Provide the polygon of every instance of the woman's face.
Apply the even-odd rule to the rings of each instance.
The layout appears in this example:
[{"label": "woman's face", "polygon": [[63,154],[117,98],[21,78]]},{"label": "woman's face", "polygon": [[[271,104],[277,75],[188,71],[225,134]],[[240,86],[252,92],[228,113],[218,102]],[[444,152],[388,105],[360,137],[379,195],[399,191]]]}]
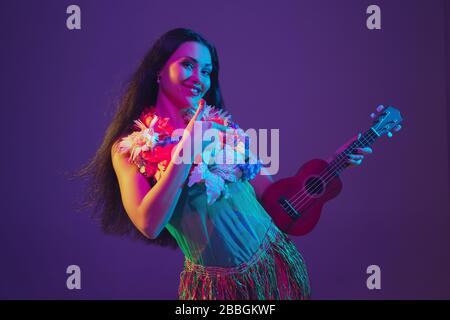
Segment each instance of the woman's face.
[{"label": "woman's face", "polygon": [[191,41],[181,44],[175,52],[174,52],[160,72],[161,76],[159,86],[160,94],[162,94],[176,106],[183,108],[186,107],[193,107],[197,106],[200,100],[206,93],[209,89],[211,85],[210,75],[212,70],[212,65],[211,56],[208,48],[200,43]]}]

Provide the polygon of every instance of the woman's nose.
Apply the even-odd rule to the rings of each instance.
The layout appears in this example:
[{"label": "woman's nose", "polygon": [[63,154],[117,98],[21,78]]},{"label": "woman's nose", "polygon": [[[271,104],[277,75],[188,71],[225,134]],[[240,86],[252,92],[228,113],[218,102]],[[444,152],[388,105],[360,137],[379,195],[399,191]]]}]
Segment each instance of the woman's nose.
[{"label": "woman's nose", "polygon": [[201,83],[200,72],[200,70],[196,69],[194,69],[191,76],[191,79],[197,83]]}]

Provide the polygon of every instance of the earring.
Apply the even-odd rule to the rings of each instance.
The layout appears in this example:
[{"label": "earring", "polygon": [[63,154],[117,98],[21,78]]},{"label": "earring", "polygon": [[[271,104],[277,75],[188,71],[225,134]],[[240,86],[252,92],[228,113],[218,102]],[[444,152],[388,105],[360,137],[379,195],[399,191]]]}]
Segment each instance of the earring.
[{"label": "earring", "polygon": [[161,78],[159,74],[157,76],[157,82],[159,85],[160,81]]}]

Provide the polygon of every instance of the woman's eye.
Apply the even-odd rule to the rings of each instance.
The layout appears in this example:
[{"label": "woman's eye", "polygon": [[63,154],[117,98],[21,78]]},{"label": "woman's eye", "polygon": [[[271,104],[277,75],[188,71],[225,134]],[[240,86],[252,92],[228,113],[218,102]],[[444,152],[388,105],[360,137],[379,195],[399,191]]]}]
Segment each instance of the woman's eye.
[{"label": "woman's eye", "polygon": [[[183,65],[184,66],[190,68],[194,68],[194,65],[190,62],[186,61],[182,63]],[[212,72],[213,71],[205,70],[201,72],[204,72],[202,73],[208,76],[210,76]]]}]

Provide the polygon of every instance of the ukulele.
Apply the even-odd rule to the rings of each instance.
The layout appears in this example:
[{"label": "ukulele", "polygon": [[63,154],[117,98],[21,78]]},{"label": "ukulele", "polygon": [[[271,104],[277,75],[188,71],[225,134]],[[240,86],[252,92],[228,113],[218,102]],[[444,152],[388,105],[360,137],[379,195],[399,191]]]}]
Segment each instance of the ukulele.
[{"label": "ukulele", "polygon": [[270,185],[264,192],[262,196],[262,204],[279,229],[290,235],[300,236],[309,233],[316,225],[320,217],[321,211],[324,204],[338,195],[343,187],[339,176],[347,166],[348,155],[352,153],[357,148],[362,148],[372,145],[376,139],[384,135],[392,136],[391,130],[397,131],[401,128],[400,124],[402,120],[399,110],[391,106],[385,108],[381,104],[377,109],[377,114],[372,113],[371,117],[374,121],[372,127],[353,142],[342,152],[336,155],[330,163],[324,160],[318,159],[310,160],[301,167],[294,176],[278,180]]}]

